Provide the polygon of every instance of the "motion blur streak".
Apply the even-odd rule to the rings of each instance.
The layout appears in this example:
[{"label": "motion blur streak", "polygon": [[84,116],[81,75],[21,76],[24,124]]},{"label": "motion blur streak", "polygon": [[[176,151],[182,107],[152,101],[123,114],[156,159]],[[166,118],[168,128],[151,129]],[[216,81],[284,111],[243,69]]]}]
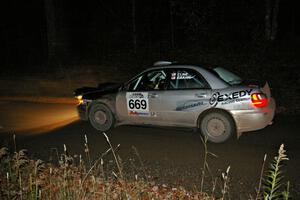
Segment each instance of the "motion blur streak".
[{"label": "motion blur streak", "polygon": [[[19,102],[17,99],[12,100],[0,101],[0,132],[22,134],[39,134],[48,132],[65,126],[79,119],[77,114],[76,107],[76,101],[73,103],[66,103],[66,98],[61,98],[63,99],[56,98],[55,102],[50,98],[43,98],[43,101],[35,102],[37,101],[23,101],[21,98]],[[72,101],[70,98],[70,102]]]}]

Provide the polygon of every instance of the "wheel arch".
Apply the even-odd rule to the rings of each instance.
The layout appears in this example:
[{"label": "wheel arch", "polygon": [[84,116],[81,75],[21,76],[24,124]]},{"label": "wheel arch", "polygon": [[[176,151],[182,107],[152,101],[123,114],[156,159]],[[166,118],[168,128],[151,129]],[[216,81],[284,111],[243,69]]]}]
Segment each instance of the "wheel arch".
[{"label": "wheel arch", "polygon": [[205,115],[209,114],[207,113],[218,112],[223,113],[230,117],[234,125],[234,127],[237,137],[238,135],[238,133],[237,124],[234,117],[233,117],[232,113],[231,113],[227,110],[219,108],[211,108],[209,109],[204,111],[199,115],[197,120],[197,124],[196,124],[198,129],[200,128],[199,126],[201,121]]},{"label": "wheel arch", "polygon": [[116,111],[114,104],[110,99],[98,99],[94,100],[89,104],[87,108],[87,113],[88,119],[89,121],[89,115],[90,111],[93,106],[93,105],[100,104],[104,105],[105,106],[108,108],[109,108],[113,115],[115,119],[117,118]]}]

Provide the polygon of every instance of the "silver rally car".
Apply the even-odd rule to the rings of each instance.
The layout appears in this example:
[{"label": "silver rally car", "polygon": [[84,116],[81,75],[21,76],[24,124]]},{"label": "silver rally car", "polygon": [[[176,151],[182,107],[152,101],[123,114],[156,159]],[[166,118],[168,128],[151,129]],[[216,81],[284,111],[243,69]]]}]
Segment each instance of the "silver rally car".
[{"label": "silver rally car", "polygon": [[89,120],[93,127],[101,131],[106,131],[118,125],[146,125],[180,127],[197,128],[209,141],[217,143],[224,142],[232,136],[240,136],[242,132],[251,131],[261,129],[272,123],[275,110],[275,101],[271,96],[270,89],[267,82],[263,88],[253,85],[246,85],[242,79],[236,75],[223,68],[215,68],[211,69],[200,66],[179,64],[165,61],[158,61],[150,68],[139,74],[124,84],[118,84],[112,83],[100,84],[97,88],[85,87],[75,90],[74,94],[79,101],[78,110],[79,115],[82,120]]}]

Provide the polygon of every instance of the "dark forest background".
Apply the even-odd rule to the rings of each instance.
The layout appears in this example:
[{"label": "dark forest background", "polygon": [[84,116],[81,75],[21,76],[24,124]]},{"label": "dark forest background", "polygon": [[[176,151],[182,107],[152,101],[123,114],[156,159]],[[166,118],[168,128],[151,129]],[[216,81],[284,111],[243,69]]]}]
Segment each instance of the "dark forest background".
[{"label": "dark forest background", "polygon": [[24,1],[13,0],[6,2],[1,2],[1,44],[2,64],[7,66],[40,67],[48,62],[49,53],[55,54],[55,62],[66,64],[76,64],[80,63],[99,64],[109,61],[114,62],[121,62],[125,65],[134,61],[145,62],[150,62],[160,59],[179,60],[183,58],[174,57],[179,50],[183,57],[190,53],[198,50],[200,54],[220,52],[249,53],[274,50],[295,51],[299,46],[300,29],[299,25],[299,7],[296,0],[284,0],[280,1],[270,0],[271,5],[279,1],[279,8],[277,16],[278,25],[276,38],[271,43],[265,36],[265,18],[267,13],[266,0],[237,0],[229,1],[211,0],[207,1],[197,0],[182,1],[178,0],[95,0],[86,1],[56,0],[28,0]]},{"label": "dark forest background", "polygon": [[100,72],[109,68],[114,68],[115,72],[127,70],[132,75],[158,60],[168,60],[192,63],[206,63],[223,66],[239,73],[244,77],[268,80],[273,88],[277,88],[274,96],[297,99],[291,102],[297,102],[300,82],[299,74],[300,54],[300,7],[295,0],[185,0],[94,0],[84,1],[62,0],[12,0],[0,2],[1,16],[0,32],[1,48],[1,72],[5,76],[40,73],[63,72],[68,75],[68,69],[84,71],[92,67]]}]

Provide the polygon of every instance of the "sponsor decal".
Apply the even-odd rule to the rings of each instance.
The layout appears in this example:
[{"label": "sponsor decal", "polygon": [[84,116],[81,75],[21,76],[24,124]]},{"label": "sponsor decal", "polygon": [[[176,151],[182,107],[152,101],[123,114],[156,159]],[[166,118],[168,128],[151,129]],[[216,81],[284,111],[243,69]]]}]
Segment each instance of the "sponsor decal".
[{"label": "sponsor decal", "polygon": [[150,115],[148,111],[148,113],[146,112],[140,112],[134,111],[130,111],[129,110],[128,115],[133,116],[149,116]]},{"label": "sponsor decal", "polygon": [[176,72],[172,72],[174,73],[171,73],[171,80],[176,80]]},{"label": "sponsor decal", "polygon": [[230,93],[220,94],[220,92],[217,92],[213,94],[209,101],[210,105],[215,106],[219,104],[217,103],[221,103],[221,105],[223,105],[238,102],[246,101],[250,99],[249,97],[247,98],[241,98],[243,97],[250,96],[252,91],[252,89],[248,89],[244,90],[237,91]]},{"label": "sponsor decal", "polygon": [[126,94],[126,98],[128,99],[139,98],[141,99],[148,98],[148,93],[146,92],[127,92]]},{"label": "sponsor decal", "polygon": [[238,102],[247,101],[251,98],[244,98],[242,99],[235,99],[223,102],[221,102],[221,105],[225,105]]},{"label": "sponsor decal", "polygon": [[151,117],[156,117],[157,116],[156,112],[152,112],[150,113]]},{"label": "sponsor decal", "polygon": [[181,111],[191,109],[196,107],[205,105],[206,104],[202,101],[197,101],[199,102],[187,102],[182,105],[177,107],[176,110],[177,111]]},{"label": "sponsor decal", "polygon": [[220,94],[221,93],[217,92],[213,94],[209,101],[209,104],[212,105],[217,106],[215,105],[219,102],[217,102],[218,100],[218,96],[220,96]]},{"label": "sponsor decal", "polygon": [[191,79],[195,77],[195,75],[191,76],[189,73],[185,72],[181,72],[177,74],[177,79]]},{"label": "sponsor decal", "polygon": [[149,110],[149,106],[148,93],[146,92],[128,92],[126,93],[126,97],[127,105],[128,115],[133,116],[150,116]]}]

